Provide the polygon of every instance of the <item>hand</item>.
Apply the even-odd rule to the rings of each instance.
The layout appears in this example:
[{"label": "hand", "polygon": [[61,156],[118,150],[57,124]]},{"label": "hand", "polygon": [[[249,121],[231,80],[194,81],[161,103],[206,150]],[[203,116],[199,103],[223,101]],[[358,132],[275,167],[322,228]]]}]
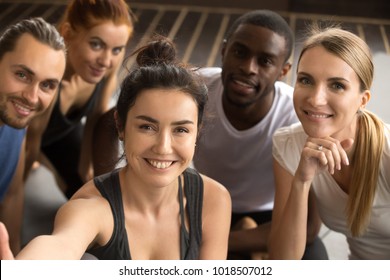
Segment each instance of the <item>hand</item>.
[{"label": "hand", "polygon": [[342,165],[349,165],[349,160],[346,151],[347,150],[352,147],[354,140],[350,138],[340,141],[330,137],[324,138],[314,138],[308,137],[306,144],[302,151],[300,162],[296,173],[296,177],[303,182],[311,182],[318,170],[322,170],[327,169],[330,174],[334,174],[335,169],[337,170],[341,170]]},{"label": "hand", "polygon": [[13,254],[10,248],[8,232],[5,226],[1,221],[0,223],[0,259],[3,260],[13,260],[14,258]]}]

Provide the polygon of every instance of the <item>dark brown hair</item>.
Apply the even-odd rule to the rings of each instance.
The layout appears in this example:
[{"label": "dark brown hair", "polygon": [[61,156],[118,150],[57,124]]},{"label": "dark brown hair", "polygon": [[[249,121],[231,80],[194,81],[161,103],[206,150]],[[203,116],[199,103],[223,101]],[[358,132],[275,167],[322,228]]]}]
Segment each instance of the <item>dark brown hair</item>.
[{"label": "dark brown hair", "polygon": [[63,37],[60,35],[54,26],[48,23],[43,19],[38,17],[38,18],[25,19],[18,22],[8,27],[0,37],[0,60],[5,53],[13,51],[18,40],[22,35],[27,34],[32,36],[40,42],[49,46],[55,50],[63,50],[66,54],[66,48]]}]

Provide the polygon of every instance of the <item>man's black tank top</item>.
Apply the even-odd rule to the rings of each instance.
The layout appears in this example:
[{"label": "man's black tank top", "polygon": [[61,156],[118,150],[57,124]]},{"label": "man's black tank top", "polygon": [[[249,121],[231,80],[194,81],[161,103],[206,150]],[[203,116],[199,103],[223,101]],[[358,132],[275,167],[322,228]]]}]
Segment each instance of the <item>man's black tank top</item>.
[{"label": "man's black tank top", "polygon": [[[181,226],[180,231],[180,258],[184,260],[192,260],[199,259],[199,251],[202,238],[202,217],[203,195],[203,181],[198,172],[188,167],[183,173],[184,179],[184,194],[187,200],[187,204],[184,211],[183,198],[183,193],[180,178],[179,181],[179,190],[178,190],[180,209]],[[93,181],[103,197],[107,199],[113,212],[114,224],[113,234],[107,244],[101,247],[91,248],[88,252],[99,259],[106,260],[131,260],[131,255],[125,225],[124,212],[120,187],[118,169],[112,172],[96,177]],[[185,210],[188,217],[189,225],[189,233],[184,224],[185,217]]]}]

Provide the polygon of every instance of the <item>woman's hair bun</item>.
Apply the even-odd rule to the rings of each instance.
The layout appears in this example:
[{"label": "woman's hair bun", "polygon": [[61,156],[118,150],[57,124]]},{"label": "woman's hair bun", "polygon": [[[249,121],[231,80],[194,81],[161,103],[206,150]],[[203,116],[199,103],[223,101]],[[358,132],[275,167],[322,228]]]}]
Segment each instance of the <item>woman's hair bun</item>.
[{"label": "woman's hair bun", "polygon": [[162,36],[155,36],[147,45],[139,49],[136,60],[138,65],[141,67],[144,66],[149,66],[163,64],[171,64],[175,63],[176,59],[176,52],[174,44],[167,38]]}]

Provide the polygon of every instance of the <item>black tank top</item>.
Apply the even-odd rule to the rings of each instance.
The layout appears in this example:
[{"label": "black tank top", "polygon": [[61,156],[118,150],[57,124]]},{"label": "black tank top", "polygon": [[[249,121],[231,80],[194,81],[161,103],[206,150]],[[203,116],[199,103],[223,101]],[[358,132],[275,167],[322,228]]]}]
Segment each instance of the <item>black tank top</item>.
[{"label": "black tank top", "polygon": [[102,79],[96,86],[91,96],[84,106],[68,115],[63,115],[60,109],[60,102],[61,86],[59,89],[58,95],[53,108],[48,125],[42,137],[42,141],[41,146],[44,147],[53,143],[57,141],[62,138],[78,125],[83,117],[88,115],[93,109],[96,103],[96,101],[100,96],[101,91],[103,88],[105,83],[105,79]]},{"label": "black tank top", "polygon": [[[178,192],[179,198],[181,223],[180,228],[180,258],[183,260],[192,260],[199,259],[199,250],[202,238],[202,222],[203,190],[203,181],[198,172],[190,168],[183,172],[184,180],[184,194],[187,200],[187,204],[184,211],[183,198],[183,194],[180,177],[179,180],[179,188]],[[96,177],[93,181],[103,197],[107,199],[113,212],[114,224],[113,234],[107,244],[101,247],[91,248],[88,252],[99,259],[106,260],[131,260],[131,255],[125,225],[124,212],[118,172],[120,168],[112,172]],[[189,221],[189,232],[187,231],[184,221],[186,213]]]}]

